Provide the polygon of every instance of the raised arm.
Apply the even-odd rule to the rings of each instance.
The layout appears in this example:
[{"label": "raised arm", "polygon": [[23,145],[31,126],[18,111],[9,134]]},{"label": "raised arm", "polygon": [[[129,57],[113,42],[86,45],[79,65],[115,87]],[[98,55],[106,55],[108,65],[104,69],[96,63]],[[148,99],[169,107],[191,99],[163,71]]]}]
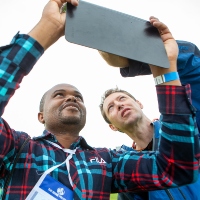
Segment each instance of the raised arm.
[{"label": "raised arm", "polygon": [[50,0],[45,7],[43,11],[41,19],[38,23],[28,34],[29,35],[42,45],[45,50],[58,40],[60,37],[64,35],[66,13],[60,13],[60,10],[64,3],[68,2],[76,6],[78,5],[78,0]]},{"label": "raised arm", "polygon": [[[0,48],[0,115],[1,117],[7,104],[9,100],[12,96],[24,77],[29,73],[37,61],[48,47],[55,43],[60,37],[64,35],[65,15],[59,12],[62,5],[65,2],[73,3],[74,5],[78,5],[78,0],[50,0],[45,7],[41,18],[38,24],[27,34],[17,34],[13,39],[10,45],[5,46]],[[22,133],[21,132],[17,134],[13,129],[11,129],[4,119],[0,118],[0,171],[3,171],[3,163],[8,163],[9,161],[4,159],[8,159],[6,155],[9,153],[10,163],[12,161],[15,153],[16,153],[15,149],[20,143],[18,139]],[[22,140],[27,136],[21,136]]]},{"label": "raised arm", "polygon": [[0,116],[2,115],[5,107],[8,101],[13,94],[16,89],[19,88],[19,84],[22,80],[24,76],[28,74],[46,49],[56,42],[60,37],[64,35],[65,18],[66,14],[64,13],[60,13],[60,9],[64,2],[68,2],[74,5],[78,5],[78,0],[50,0],[46,5],[43,10],[42,16],[40,20],[34,28],[27,34],[17,34],[13,39],[10,45],[5,46],[0,48],[0,110]]},{"label": "raised arm", "polygon": [[[170,72],[177,72],[177,64],[178,50],[178,46],[170,31],[166,25],[158,20],[158,19],[152,16],[151,18],[150,16],[150,22],[153,26],[157,28],[163,41],[167,54],[170,65],[170,67],[168,68],[164,68],[156,66],[150,65],[151,70],[154,77],[154,78],[160,75],[166,74]],[[180,78],[175,80],[166,82],[161,84],[162,85],[174,85],[181,86]]]},{"label": "raised arm", "polygon": [[[136,153],[135,151],[125,152],[114,152],[113,161],[115,164],[113,170],[114,177],[113,192],[122,192],[133,191],[137,192],[143,190],[153,190],[179,186],[192,183],[196,181],[198,177],[198,167],[199,169],[198,161],[200,157],[199,151],[198,134],[195,118],[195,110],[191,103],[190,94],[191,94],[190,85],[182,86],[178,77],[175,77],[170,81],[165,82],[156,86],[159,108],[161,115],[160,143],[158,152],[142,152]],[[168,69],[161,68],[157,66],[150,66],[154,77],[172,72],[176,73],[177,69],[176,63],[178,54],[178,46],[167,26],[154,17],[150,17],[151,24],[157,28],[164,43],[170,64],[170,68]]]},{"label": "raised arm", "polygon": [[109,53],[98,50],[99,53],[102,57],[107,63],[109,65],[115,67],[124,68],[129,66],[129,59],[124,57]]}]

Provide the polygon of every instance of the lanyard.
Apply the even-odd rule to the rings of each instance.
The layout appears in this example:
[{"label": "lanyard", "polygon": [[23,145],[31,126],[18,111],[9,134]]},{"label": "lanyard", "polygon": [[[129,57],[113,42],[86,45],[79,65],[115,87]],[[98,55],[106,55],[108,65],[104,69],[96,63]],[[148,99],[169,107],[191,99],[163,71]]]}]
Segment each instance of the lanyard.
[{"label": "lanyard", "polygon": [[43,174],[37,183],[38,184],[40,185],[42,181],[43,181],[47,174],[48,174],[57,168],[65,163],[66,163],[66,165],[68,173],[69,181],[72,187],[73,187],[73,183],[70,175],[70,166],[69,161],[72,157],[73,153],[74,155],[76,151],[76,149],[73,150],[69,149],[65,149],[61,147],[57,144],[50,141],[46,140],[47,142],[56,147],[62,150],[66,153],[70,153],[69,154],[65,161],[60,164],[57,165],[52,167],[44,172]]},{"label": "lanyard", "polygon": [[[55,191],[50,188],[46,188],[45,182],[50,180],[48,179],[50,178],[48,174],[57,168],[64,164],[66,164],[67,169],[68,173],[69,181],[72,187],[73,187],[73,183],[70,174],[70,166],[69,161],[72,157],[73,154],[75,154],[77,148],[73,150],[67,149],[65,149],[61,147],[57,144],[46,140],[47,142],[56,147],[62,150],[67,153],[69,153],[68,157],[62,163],[52,167],[45,171],[38,181],[37,182],[34,187],[29,194],[26,199],[27,200],[31,200],[36,199],[34,200],[40,199],[44,199],[44,197],[49,199],[53,199],[54,200],[58,198],[54,198],[50,192],[49,194],[49,189],[57,194],[58,192],[59,191]],[[71,200],[73,197],[73,193],[71,190],[66,193],[69,195]],[[70,190],[67,188],[65,188],[65,191]],[[59,184],[57,184],[56,181],[54,186]],[[61,189],[63,189],[64,191],[64,189],[61,185]],[[40,187],[41,185],[41,189]],[[63,195],[62,193],[61,195]]]}]

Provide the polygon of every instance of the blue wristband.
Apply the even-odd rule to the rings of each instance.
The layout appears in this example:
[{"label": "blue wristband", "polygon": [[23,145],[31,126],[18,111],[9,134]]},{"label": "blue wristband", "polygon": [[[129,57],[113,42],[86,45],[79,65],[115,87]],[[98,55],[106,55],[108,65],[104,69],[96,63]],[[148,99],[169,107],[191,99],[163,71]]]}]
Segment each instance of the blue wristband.
[{"label": "blue wristband", "polygon": [[169,73],[158,76],[154,78],[155,82],[155,85],[158,85],[163,83],[172,81],[180,79],[179,78],[178,72],[169,72]]}]

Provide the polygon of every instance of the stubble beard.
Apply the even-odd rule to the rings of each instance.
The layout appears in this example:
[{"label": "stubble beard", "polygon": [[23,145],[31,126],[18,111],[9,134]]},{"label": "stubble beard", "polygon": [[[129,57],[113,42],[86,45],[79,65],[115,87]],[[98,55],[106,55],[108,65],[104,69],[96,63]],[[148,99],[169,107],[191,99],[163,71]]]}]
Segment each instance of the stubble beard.
[{"label": "stubble beard", "polygon": [[64,116],[63,117],[62,112],[59,113],[59,118],[62,124],[69,125],[77,125],[81,123],[83,116],[81,112],[79,115],[80,116]]}]

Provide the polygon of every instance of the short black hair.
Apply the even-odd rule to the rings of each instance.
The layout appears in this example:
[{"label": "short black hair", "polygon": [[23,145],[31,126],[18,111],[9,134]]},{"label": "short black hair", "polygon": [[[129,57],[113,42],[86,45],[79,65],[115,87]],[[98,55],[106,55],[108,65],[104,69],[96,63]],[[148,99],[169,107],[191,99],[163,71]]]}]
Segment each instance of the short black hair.
[{"label": "short black hair", "polygon": [[45,99],[47,92],[45,92],[42,97],[40,101],[39,110],[41,112],[43,112],[44,104],[45,103]]}]

